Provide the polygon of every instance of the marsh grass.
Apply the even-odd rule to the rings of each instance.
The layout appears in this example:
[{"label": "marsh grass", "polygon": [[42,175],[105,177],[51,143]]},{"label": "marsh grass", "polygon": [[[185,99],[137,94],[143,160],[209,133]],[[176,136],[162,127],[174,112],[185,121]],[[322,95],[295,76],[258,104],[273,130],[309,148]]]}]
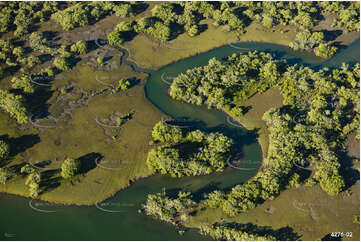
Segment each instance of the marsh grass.
[{"label": "marsh grass", "polygon": [[[266,201],[261,205],[245,213],[241,213],[235,217],[229,217],[219,209],[199,209],[195,212],[195,216],[191,216],[186,226],[191,227],[199,227],[202,223],[210,224],[221,220],[222,217],[225,222],[237,222],[242,224],[251,223],[261,226],[268,226],[274,229],[278,229],[288,226],[292,227],[297,234],[301,235],[300,240],[319,240],[332,232],[352,232],[352,238],[345,237],[341,240],[351,240],[358,241],[360,237],[360,233],[359,224],[353,223],[354,215],[360,214],[359,207],[359,183],[352,187],[350,197],[343,193],[335,197],[327,195],[319,186],[308,187],[302,186],[298,188],[292,188],[282,192],[280,196],[273,200]],[[272,213],[269,213],[270,208],[272,209]]]},{"label": "marsh grass", "polygon": [[[1,134],[7,134],[12,138],[18,138],[30,133],[39,136],[39,142],[22,153],[15,155],[10,165],[14,165],[29,161],[33,162],[51,160],[52,164],[45,166],[46,169],[53,168],[59,168],[62,160],[66,157],[79,158],[92,153],[97,153],[101,155],[103,161],[124,161],[116,165],[108,165],[116,169],[106,169],[95,166],[84,175],[80,175],[71,182],[60,179],[57,187],[48,190],[39,196],[43,200],[62,203],[85,204],[89,205],[102,200],[116,193],[119,189],[124,188],[133,180],[150,175],[145,163],[146,157],[149,147],[150,136],[152,128],[161,118],[161,113],[146,99],[143,85],[148,75],[133,72],[129,66],[120,65],[118,69],[112,72],[97,71],[81,63],[71,71],[61,75],[55,85],[57,89],[74,81],[76,88],[86,91],[98,91],[107,87],[95,81],[95,77],[104,75],[112,81],[131,78],[139,80],[138,84],[124,92],[112,93],[105,95],[97,95],[90,98],[87,106],[79,106],[72,110],[72,119],[66,123],[59,122],[57,128],[45,128],[37,130],[30,127],[31,132],[26,130],[22,131],[18,126],[3,113],[0,114],[1,123],[0,128]],[[95,122],[96,116],[103,117],[116,112],[127,113],[135,109],[134,117],[122,126],[118,134],[118,138],[114,140],[107,136],[105,130]],[[5,186],[1,186],[0,191],[26,196],[25,177],[19,176]],[[77,100],[82,95],[72,95],[71,100]],[[56,100],[53,96],[47,104],[51,105]],[[88,163],[95,164],[94,159],[88,159]],[[52,174],[52,180],[60,174]],[[54,91],[54,96],[63,94]]]}]

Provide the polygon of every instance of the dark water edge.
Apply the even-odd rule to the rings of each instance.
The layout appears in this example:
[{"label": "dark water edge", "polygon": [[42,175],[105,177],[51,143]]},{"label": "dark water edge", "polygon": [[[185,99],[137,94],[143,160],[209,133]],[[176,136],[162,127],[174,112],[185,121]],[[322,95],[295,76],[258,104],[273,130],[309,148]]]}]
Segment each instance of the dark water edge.
[{"label": "dark water edge", "polygon": [[234,53],[258,50],[272,53],[276,59],[286,59],[289,64],[299,64],[318,69],[326,66],[331,68],[340,66],[343,61],[352,64],[360,61],[359,48],[360,43],[358,39],[348,47],[342,50],[335,56],[329,60],[325,61],[307,53],[295,52],[284,46],[256,42],[242,43],[221,47],[174,63],[155,71],[138,68],[134,62],[133,69],[150,73],[145,89],[148,99],[162,111],[174,118],[187,118],[203,121],[201,128],[207,131],[219,131],[231,136],[236,139],[238,150],[243,153],[243,158],[254,162],[249,166],[256,169],[247,171],[228,168],[225,172],[199,177],[188,177],[180,179],[175,179],[164,176],[154,176],[137,181],[128,188],[119,192],[115,196],[96,206],[62,206],[5,194],[0,194],[0,210],[1,214],[0,229],[0,239],[5,240],[201,240],[210,239],[199,235],[198,230],[189,230],[183,236],[179,235],[175,227],[169,224],[161,222],[138,212],[141,204],[145,202],[147,194],[159,192],[164,188],[173,195],[180,189],[191,191],[195,194],[195,199],[201,199],[203,193],[216,189],[228,189],[236,184],[246,181],[256,173],[261,161],[261,151],[255,137],[244,129],[231,124],[224,113],[198,106],[178,102],[171,99],[167,94],[168,85],[164,76],[173,77],[190,68],[206,64],[210,58],[215,57],[221,59]]}]

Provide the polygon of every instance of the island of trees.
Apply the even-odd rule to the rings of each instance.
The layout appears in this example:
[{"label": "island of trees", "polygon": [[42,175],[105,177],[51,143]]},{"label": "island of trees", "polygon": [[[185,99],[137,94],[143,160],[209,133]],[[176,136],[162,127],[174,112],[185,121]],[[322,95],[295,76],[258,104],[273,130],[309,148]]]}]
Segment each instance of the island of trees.
[{"label": "island of trees", "polygon": [[147,161],[148,168],[154,173],[169,174],[173,177],[193,176],[209,174],[213,172],[219,172],[224,170],[228,158],[230,154],[232,144],[232,140],[220,133],[210,133],[208,134],[199,130],[184,129],[168,125],[165,121],[160,121],[154,126],[152,134],[154,141],[160,143],[157,147],[149,151]]},{"label": "island of trees", "polygon": [[[256,93],[261,93],[271,87],[280,89],[283,95],[283,106],[279,108],[272,108],[262,115],[269,129],[269,146],[263,167],[255,176],[242,185],[237,185],[228,192],[216,190],[206,194],[206,199],[198,203],[210,208],[220,208],[231,217],[254,207],[268,199],[273,199],[279,195],[281,191],[289,187],[303,184],[309,186],[319,183],[320,187],[330,195],[336,195],[345,190],[349,185],[349,168],[342,162],[342,154],[345,150],[345,142],[348,135],[355,131],[359,134],[360,110],[359,105],[360,65],[351,66],[344,64],[339,68],[333,70],[326,68],[316,71],[308,67],[287,64],[273,59],[271,55],[256,51],[244,54],[234,54],[223,61],[211,59],[207,65],[188,70],[175,78],[170,88],[170,96],[175,99],[198,105],[205,105],[229,112],[236,117],[240,115],[239,108],[239,103],[247,99]],[[221,233],[215,228],[207,227],[206,232],[216,238],[228,238],[227,231],[222,227],[222,234],[217,237],[214,233]],[[303,167],[311,169],[315,171],[306,175]],[[232,232],[233,236],[242,236],[242,234],[237,235]]]}]

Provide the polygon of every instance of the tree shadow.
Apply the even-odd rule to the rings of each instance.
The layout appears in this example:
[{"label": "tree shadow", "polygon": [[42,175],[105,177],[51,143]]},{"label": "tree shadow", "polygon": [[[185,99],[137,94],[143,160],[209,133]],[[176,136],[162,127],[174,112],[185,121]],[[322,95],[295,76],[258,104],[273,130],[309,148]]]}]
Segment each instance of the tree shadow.
[{"label": "tree shadow", "polygon": [[132,5],[132,12],[136,15],[137,15],[145,11],[149,6],[150,5],[144,2],[137,2],[137,3]]},{"label": "tree shadow", "polygon": [[[202,200],[204,200],[206,194],[208,194],[216,190],[221,190],[219,186],[223,184],[220,182],[212,182],[199,189],[193,193],[191,194],[193,195],[192,200],[198,203]],[[223,188],[222,190],[224,190]]]},{"label": "tree shadow", "polygon": [[360,159],[358,158],[349,156],[347,152],[340,152],[340,155],[339,155],[341,163],[340,174],[341,172],[343,179],[344,177],[345,185],[345,190],[349,189],[352,186],[358,181],[360,180],[360,173],[357,169],[353,168],[353,160],[357,159],[358,160]]},{"label": "tree shadow", "polygon": [[97,167],[97,161],[99,161],[104,157],[99,153],[94,152],[87,154],[76,159],[78,159],[80,163],[80,172],[78,173],[86,173],[91,170]]},{"label": "tree shadow", "polygon": [[61,184],[60,182],[61,178],[59,175],[59,173],[60,169],[53,169],[51,170],[47,170],[42,172],[41,175],[41,181],[40,186],[41,190],[40,194],[53,190]]},{"label": "tree shadow", "polygon": [[204,32],[208,29],[208,25],[206,24],[198,24],[199,35],[200,34]]},{"label": "tree shadow", "polygon": [[70,69],[74,68],[75,67],[77,63],[81,61],[81,58],[76,56],[71,56],[73,57],[68,58],[69,66],[70,64]]},{"label": "tree shadow", "polygon": [[20,137],[15,138],[11,138],[7,135],[0,136],[0,139],[2,139],[7,143],[9,144],[10,148],[10,156],[15,156],[18,154],[23,152],[29,148],[33,147],[36,144],[40,142],[40,140],[39,136],[34,134],[29,134],[31,135],[24,135]]},{"label": "tree shadow", "polygon": [[327,42],[335,40],[338,36],[342,35],[343,31],[341,30],[321,30],[320,33],[321,31],[324,35],[324,41]]},{"label": "tree shadow", "polygon": [[9,167],[9,169],[12,173],[19,174],[20,174],[21,168],[27,163],[23,162],[22,163],[13,165]]}]

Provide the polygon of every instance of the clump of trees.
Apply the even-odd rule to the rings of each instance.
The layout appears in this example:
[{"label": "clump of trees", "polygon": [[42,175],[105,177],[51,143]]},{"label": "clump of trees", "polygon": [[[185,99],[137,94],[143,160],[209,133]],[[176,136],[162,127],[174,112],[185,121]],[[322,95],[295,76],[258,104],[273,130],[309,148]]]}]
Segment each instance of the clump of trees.
[{"label": "clump of trees", "polygon": [[165,143],[158,147],[149,151],[147,159],[147,167],[154,173],[158,172],[162,174],[169,174],[173,177],[193,176],[209,174],[216,171],[223,171],[232,145],[232,140],[225,136],[219,133],[213,133],[207,134],[199,130],[189,131],[191,130],[183,131],[177,127],[173,127],[169,126],[163,122],[159,122],[155,126],[152,133],[153,139],[160,142]]},{"label": "clump of trees", "polygon": [[31,81],[31,76],[26,74],[24,74],[19,77],[16,76],[11,79],[12,84],[13,82],[12,87],[15,89],[21,89],[25,92],[23,93],[34,93],[35,89],[34,85]]},{"label": "clump of trees", "polygon": [[[326,68],[317,71],[301,66],[289,66],[285,64],[280,65],[269,56],[258,52],[251,52],[245,55],[233,55],[223,62],[212,59],[206,66],[194,68],[176,77],[172,85],[170,94],[173,98],[200,105],[212,101],[214,107],[221,108],[231,104],[231,100],[245,100],[250,97],[250,93],[263,92],[268,87],[277,87],[282,91],[284,107],[278,108],[273,108],[266,112],[263,117],[267,124],[269,131],[269,148],[264,163],[264,168],[255,176],[242,185],[237,185],[227,192],[216,190],[206,195],[204,203],[206,207],[215,208],[219,207],[230,216],[234,216],[239,213],[252,208],[265,201],[277,197],[282,190],[292,186],[298,186],[302,175],[300,167],[312,167],[315,171],[308,180],[319,183],[322,189],[331,195],[337,195],[345,189],[344,177],[345,173],[340,161],[346,138],[352,132],[359,132],[359,80],[360,76],[358,64],[351,68],[344,63],[339,69],[330,70]],[[161,147],[159,153],[155,150],[151,153],[155,160],[162,160],[166,164],[173,165],[172,160],[183,160],[181,153],[169,147]],[[159,135],[159,140],[174,142],[173,137],[177,140],[184,138],[183,130],[174,130],[169,127],[159,126],[155,135]],[[237,82],[224,78],[231,76],[233,66],[237,66]],[[218,93],[217,99],[211,91],[203,92],[203,87]],[[246,90],[253,90],[245,95],[239,95]],[[175,163],[183,168],[183,162]],[[247,80],[248,86],[242,83]],[[167,133],[173,133],[166,137]],[[259,81],[248,81],[254,79]]]},{"label": "clump of trees", "polygon": [[58,10],[59,4],[58,2],[2,2],[0,9],[0,32],[4,33],[9,31],[15,29],[14,34],[17,37],[21,37],[30,32],[34,24],[39,22],[43,22],[48,20],[50,15]]},{"label": "clump of trees", "polygon": [[76,54],[83,55],[81,54],[86,54],[88,50],[87,49],[87,45],[85,41],[81,40],[77,42],[72,45],[71,46],[70,48],[71,52],[75,53]]},{"label": "clump of trees", "polygon": [[10,148],[8,144],[3,140],[0,140],[0,163],[8,158],[10,154]]},{"label": "clump of trees", "polygon": [[9,169],[5,167],[6,168],[0,168],[0,184],[5,184],[9,181],[7,180],[10,180],[13,174],[12,173]]},{"label": "clump of trees", "polygon": [[70,70],[70,64],[67,58],[61,57],[56,57],[53,62],[54,66],[58,69],[62,71],[65,71]]},{"label": "clump of trees", "polygon": [[257,92],[262,92],[266,90],[271,86],[276,84],[280,76],[279,69],[279,64],[274,60],[270,54],[262,52],[255,51],[244,54],[234,54],[228,57],[227,61],[222,62],[213,58],[209,60],[208,65],[194,68],[186,71],[175,78],[170,88],[170,96],[174,99],[194,104],[201,105],[206,104],[209,108],[214,107],[218,109],[226,109],[240,116],[243,112],[237,104],[237,102],[246,100]]},{"label": "clump of trees", "polygon": [[214,19],[214,25],[218,26],[223,25],[223,30],[231,31],[234,30],[244,30],[246,20],[246,16],[238,14],[240,13],[232,3],[219,5],[206,2],[202,2],[198,3],[194,2],[180,2],[178,3],[172,3],[157,5],[151,10],[152,16],[150,17],[144,17],[128,23],[126,24],[130,27],[123,31],[118,25],[108,37],[109,43],[114,45],[118,45],[122,44],[129,32],[138,33],[143,33],[148,35],[159,41],[164,42],[168,41],[180,34],[185,32],[192,37],[197,35],[200,33],[201,29],[199,22],[203,19],[211,18]]},{"label": "clump of trees", "polygon": [[334,19],[333,26],[342,27],[344,28],[346,32],[355,31],[360,31],[360,3],[358,2],[330,1],[326,1],[328,2],[320,2],[320,4],[325,12],[328,13],[336,15],[336,18]]},{"label": "clump of trees", "polygon": [[61,166],[61,175],[64,179],[68,179],[72,178],[80,172],[80,165],[81,165],[79,160],[70,158],[68,158],[64,160]]},{"label": "clump of trees", "polygon": [[311,33],[311,31],[307,30],[302,32],[297,33],[295,40],[289,44],[289,47],[296,51],[299,50],[314,51],[315,55],[318,56],[325,57],[329,57],[333,56],[336,52],[337,51],[337,47],[328,45],[324,41],[324,34],[321,32],[315,32]]},{"label": "clump of trees", "polygon": [[[10,147],[4,140],[0,139],[0,164],[4,161],[8,159],[10,154]],[[8,168],[4,167],[3,167],[1,168],[0,169],[0,184],[6,184],[9,179],[13,176],[13,174]]]},{"label": "clump of trees", "polygon": [[137,14],[145,8],[139,7],[142,3],[132,3],[120,2],[98,1],[100,2],[83,3],[75,2],[77,3],[68,4],[68,7],[51,15],[51,19],[62,26],[64,30],[68,30],[73,29],[77,27],[81,27],[98,21],[106,16],[113,14],[120,17],[124,17],[133,16]]},{"label": "clump of trees", "polygon": [[188,218],[188,214],[192,209],[192,208],[196,203],[190,199],[190,192],[179,192],[178,196],[173,199],[167,196],[165,191],[161,192],[162,193],[152,194],[148,195],[146,202],[143,207],[147,215],[153,216],[163,221],[175,224],[179,221],[185,222]]},{"label": "clump of trees", "polygon": [[216,240],[233,241],[276,241],[277,239],[276,237],[270,234],[264,235],[256,230],[250,231],[245,227],[247,226],[242,226],[238,224],[230,223],[217,223],[210,225],[201,225],[200,230],[201,235],[207,235]]},{"label": "clump of trees", "polygon": [[118,81],[118,85],[117,85],[115,90],[117,91],[120,90],[124,91],[128,90],[128,89],[131,85],[130,81],[125,79],[121,79]]},{"label": "clump of trees", "polygon": [[69,30],[74,28],[88,25],[89,21],[90,21],[89,17],[97,16],[98,17],[103,16],[106,12],[102,9],[96,9],[99,11],[96,11],[92,12],[93,7],[97,6],[84,3],[76,3],[76,4],[65,9],[61,11],[57,11],[57,12],[51,15],[51,19],[62,26],[64,30]]},{"label": "clump of trees", "polygon": [[29,191],[29,195],[33,198],[39,197],[38,196],[39,194],[41,189],[40,188],[41,176],[39,172],[35,171],[32,171],[27,177],[25,184],[28,187]]},{"label": "clump of trees", "polygon": [[[321,18],[322,13],[331,12],[338,15],[338,26],[342,26],[351,31],[359,30],[359,4],[339,4],[340,11],[330,10],[331,8],[326,4],[315,2],[256,2],[255,3],[243,2],[212,3],[206,2],[177,2],[157,5],[151,10],[152,16],[140,18],[129,23],[130,30],[119,30],[118,25],[108,37],[109,42],[114,45],[119,45],[123,43],[129,35],[129,31],[133,33],[144,33],[162,42],[168,41],[183,33],[187,33],[192,37],[201,33],[201,29],[200,21],[204,19],[213,19],[213,25],[218,26],[222,26],[222,31],[233,31],[244,32],[245,27],[253,21],[259,22],[267,28],[271,28],[280,24],[285,26],[292,25],[302,31],[311,31]],[[128,13],[131,6],[117,7],[124,10],[124,17]],[[325,46],[321,46],[323,51],[316,52],[321,56],[326,56],[325,51]],[[335,48],[330,48],[329,53]]]},{"label": "clump of trees", "polygon": [[5,112],[9,113],[9,115],[17,120],[17,122],[21,124],[26,123],[29,121],[29,117],[27,113],[27,111],[25,107],[24,100],[23,96],[19,95],[16,95],[4,90],[0,90],[0,108],[4,110]]}]

